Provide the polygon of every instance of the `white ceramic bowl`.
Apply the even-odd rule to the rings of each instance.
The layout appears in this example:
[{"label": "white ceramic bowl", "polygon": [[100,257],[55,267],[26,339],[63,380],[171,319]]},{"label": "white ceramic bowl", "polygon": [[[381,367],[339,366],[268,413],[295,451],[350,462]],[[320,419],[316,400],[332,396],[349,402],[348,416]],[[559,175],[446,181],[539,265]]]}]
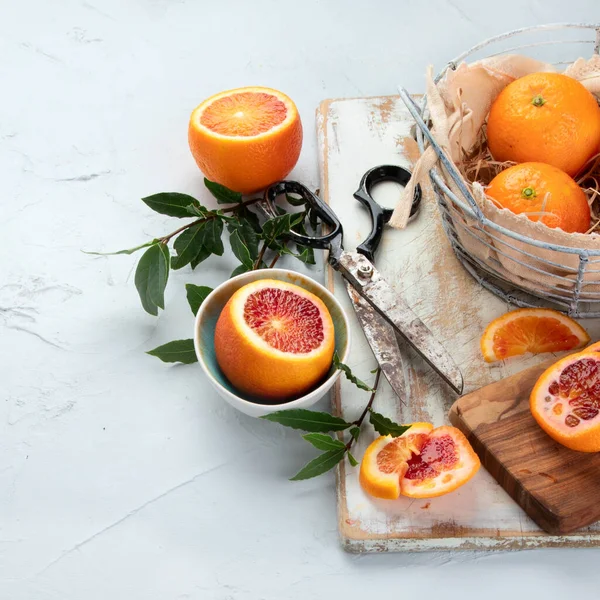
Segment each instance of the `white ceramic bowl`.
[{"label": "white ceramic bowl", "polygon": [[217,363],[214,348],[214,334],[217,321],[222,309],[230,298],[238,289],[251,282],[262,279],[275,279],[292,283],[306,289],[320,298],[328,308],[334,324],[335,334],[335,349],[342,362],[346,362],[350,351],[350,333],[348,319],[340,304],[326,288],[309,277],[293,271],[281,269],[262,269],[245,273],[228,280],[213,290],[204,301],[197,313],[195,324],[194,341],[197,358],[209,381],[223,399],[235,408],[250,416],[259,417],[280,410],[295,408],[309,408],[326,394],[340,375],[340,371],[331,368],[326,378],[313,390],[302,396],[280,404],[263,404],[246,396],[234,388],[224,376]]}]

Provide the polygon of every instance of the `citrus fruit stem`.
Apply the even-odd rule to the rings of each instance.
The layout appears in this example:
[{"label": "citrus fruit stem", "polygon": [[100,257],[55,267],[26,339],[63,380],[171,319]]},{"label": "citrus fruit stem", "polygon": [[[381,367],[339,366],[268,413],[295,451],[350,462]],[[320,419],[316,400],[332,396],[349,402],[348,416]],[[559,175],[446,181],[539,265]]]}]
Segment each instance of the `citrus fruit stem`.
[{"label": "citrus fruit stem", "polygon": [[[368,402],[359,418],[352,424],[360,428],[361,425],[372,406],[377,392],[381,374],[381,368],[378,368],[377,370],[372,392]],[[353,436],[349,441],[345,446],[349,451],[354,441]]]},{"label": "citrus fruit stem", "polygon": [[534,106],[539,107],[543,106],[546,102],[546,100],[539,94],[533,97],[531,102]]},{"label": "citrus fruit stem", "polygon": [[527,187],[522,190],[521,195],[523,198],[527,199],[531,199],[537,197],[537,194],[534,188],[530,187]]},{"label": "citrus fruit stem", "polygon": [[268,243],[264,242],[263,243],[257,258],[253,266],[253,270],[255,270],[259,268],[262,261],[265,253],[267,249],[267,244]]}]

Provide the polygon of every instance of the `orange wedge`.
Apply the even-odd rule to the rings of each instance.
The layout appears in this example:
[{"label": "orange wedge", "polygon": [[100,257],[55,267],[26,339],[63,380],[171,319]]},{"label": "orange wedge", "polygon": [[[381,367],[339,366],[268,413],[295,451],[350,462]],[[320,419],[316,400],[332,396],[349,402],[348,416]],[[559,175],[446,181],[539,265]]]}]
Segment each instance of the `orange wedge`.
[{"label": "orange wedge", "polygon": [[541,309],[527,308],[514,310],[492,321],[485,330],[480,342],[481,350],[485,361],[492,362],[529,352],[536,354],[548,352],[557,352],[576,349],[583,347],[590,341],[589,335],[577,322],[557,311],[549,309]]},{"label": "orange wedge", "polygon": [[479,458],[462,432],[455,427],[443,426],[433,430],[426,439],[419,452],[408,461],[408,468],[400,482],[401,494],[413,498],[430,498],[444,495],[455,490],[469,481],[478,472],[480,465]]},{"label": "orange wedge", "polygon": [[200,169],[208,179],[219,183],[235,191],[247,194],[256,192],[279,180],[284,179],[296,164],[301,150],[303,134],[299,113],[293,101],[283,93],[270,88],[260,87],[245,87],[226,91],[215,95],[202,102],[191,114],[188,131],[188,138],[191,151]]},{"label": "orange wedge", "polygon": [[443,495],[456,489],[471,479],[480,468],[480,461],[465,436],[457,428],[446,426],[435,428],[429,423],[415,423],[401,437],[382,436],[375,440],[366,450],[361,465],[359,479],[364,490],[372,496],[385,499],[396,499],[401,495],[416,498],[429,498]]},{"label": "orange wedge", "polygon": [[594,344],[584,351],[567,356],[553,365],[542,374],[536,383],[530,395],[530,408],[533,416],[542,429],[556,441],[571,449],[583,452],[600,452],[600,352],[591,348],[600,344]]},{"label": "orange wedge", "polygon": [[433,425],[429,423],[418,422],[413,424],[404,434],[398,437],[386,436],[379,437],[370,444],[365,453],[361,463],[359,478],[361,485],[366,492],[374,497],[386,499],[397,499],[400,495],[400,480],[408,468],[408,461],[414,454],[419,452],[420,448],[425,442],[429,433],[433,430]]}]

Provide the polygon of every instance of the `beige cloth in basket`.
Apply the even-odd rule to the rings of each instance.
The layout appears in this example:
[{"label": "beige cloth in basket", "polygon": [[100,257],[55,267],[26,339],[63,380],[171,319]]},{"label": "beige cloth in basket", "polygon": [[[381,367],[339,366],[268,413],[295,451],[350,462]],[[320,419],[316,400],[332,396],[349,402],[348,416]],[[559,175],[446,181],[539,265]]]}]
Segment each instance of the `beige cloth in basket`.
[{"label": "beige cloth in basket", "polygon": [[[454,70],[448,70],[444,78],[436,85],[433,80],[431,67],[427,74],[427,102],[435,139],[454,164],[465,153],[469,153],[476,143],[492,103],[504,87],[516,79],[533,72],[556,71],[552,65],[519,55],[506,55],[486,59],[469,64],[463,63]],[[579,256],[536,247],[517,240],[489,228],[482,231],[476,220],[467,216],[457,207],[447,202],[461,242],[468,252],[478,261],[491,266],[507,280],[527,289],[535,290],[557,286],[565,291],[550,290],[555,294],[566,297],[571,296],[579,264]],[[484,215],[491,221],[523,236],[565,247],[600,251],[600,235],[570,234],[530,220],[524,215],[517,215],[505,209],[500,209],[486,197],[483,187],[476,182],[471,185],[465,181]],[[410,182],[406,187],[390,221],[392,227],[405,228],[415,185],[427,181],[431,169],[437,166],[449,188],[459,199],[463,198],[454,181],[441,166],[434,149],[428,146],[415,164]],[[594,94],[600,95],[600,57],[596,54],[590,60],[578,59],[564,73],[576,79]],[[600,299],[600,259],[599,263],[588,265],[584,278],[584,286],[581,297]],[[553,261],[555,266],[542,261]],[[557,276],[564,277],[570,281],[561,280]]]}]

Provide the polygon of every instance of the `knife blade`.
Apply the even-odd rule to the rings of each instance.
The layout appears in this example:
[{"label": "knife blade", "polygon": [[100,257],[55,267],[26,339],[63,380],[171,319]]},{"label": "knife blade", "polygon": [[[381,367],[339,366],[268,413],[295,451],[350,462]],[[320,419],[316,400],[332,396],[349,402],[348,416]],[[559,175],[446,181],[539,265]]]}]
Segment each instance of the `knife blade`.
[{"label": "knife blade", "polygon": [[458,394],[462,393],[464,384],[461,372],[448,352],[402,298],[398,295],[368,259],[355,252],[338,251],[334,254],[330,253],[329,261],[344,277],[351,285],[373,308],[385,320],[412,345],[421,356]]},{"label": "knife blade", "polygon": [[366,338],[377,361],[394,392],[399,398],[401,402],[406,403],[406,388],[404,374],[400,361],[399,349],[394,328],[378,315],[368,302],[362,298],[350,284],[346,282],[348,293]]}]

